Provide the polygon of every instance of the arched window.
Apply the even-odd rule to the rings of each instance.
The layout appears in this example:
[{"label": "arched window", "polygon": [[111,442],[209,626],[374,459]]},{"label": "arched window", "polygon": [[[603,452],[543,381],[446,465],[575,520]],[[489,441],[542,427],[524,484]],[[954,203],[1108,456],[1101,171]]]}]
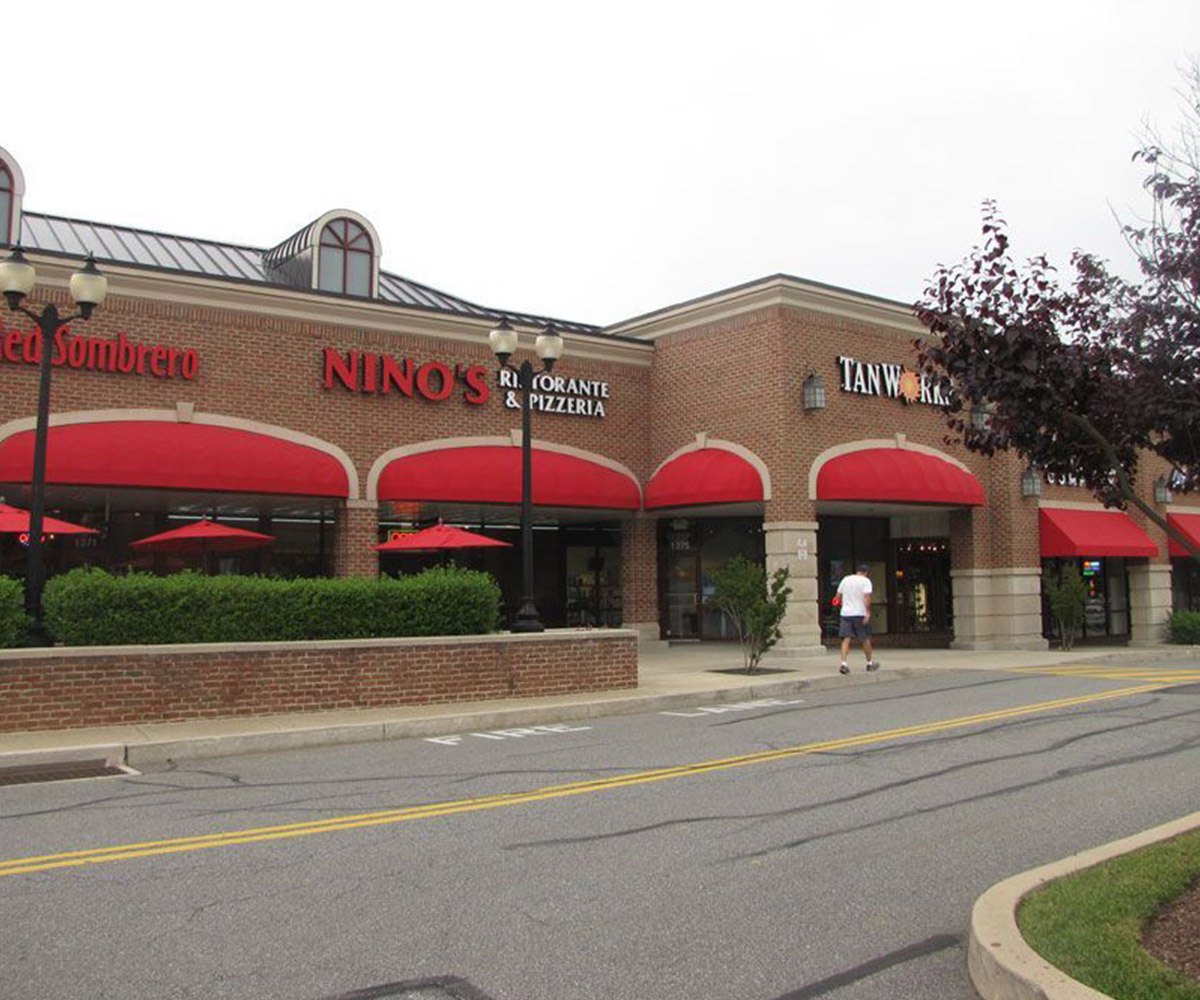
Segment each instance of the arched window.
[{"label": "arched window", "polygon": [[323,228],[320,240],[319,253],[319,289],[364,296],[370,296],[374,253],[370,237],[363,227],[348,219],[336,219]]},{"label": "arched window", "polygon": [[15,188],[12,176],[4,162],[0,159],[0,243],[16,242],[16,235],[12,231],[12,219]]}]

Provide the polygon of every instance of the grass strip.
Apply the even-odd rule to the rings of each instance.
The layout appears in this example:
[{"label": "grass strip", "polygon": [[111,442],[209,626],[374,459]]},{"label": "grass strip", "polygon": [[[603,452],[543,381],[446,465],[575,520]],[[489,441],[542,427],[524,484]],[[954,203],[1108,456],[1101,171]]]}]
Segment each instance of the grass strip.
[{"label": "grass strip", "polygon": [[1184,893],[1200,875],[1200,830],[1162,842],[1056,881],[1026,898],[1018,908],[1018,926],[1029,945],[1050,963],[1077,980],[1118,1000],[1200,1000],[1200,983],[1154,959],[1140,946],[1141,931],[1162,907]]}]

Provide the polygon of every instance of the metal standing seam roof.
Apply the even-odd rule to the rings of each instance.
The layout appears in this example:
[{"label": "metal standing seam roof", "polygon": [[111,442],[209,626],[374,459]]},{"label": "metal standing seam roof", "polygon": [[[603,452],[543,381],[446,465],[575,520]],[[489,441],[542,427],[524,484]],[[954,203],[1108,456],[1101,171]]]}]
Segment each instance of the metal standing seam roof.
[{"label": "metal standing seam roof", "polygon": [[[24,249],[77,256],[93,255],[99,263],[110,262],[280,287],[281,283],[268,278],[265,260],[270,253],[278,254],[282,246],[267,250],[22,211],[20,242]],[[551,322],[562,331],[600,333],[599,326],[483,307],[380,269],[377,299],[391,304],[479,318],[495,318],[502,315],[521,325],[543,326]],[[307,225],[296,236],[309,230]]]}]

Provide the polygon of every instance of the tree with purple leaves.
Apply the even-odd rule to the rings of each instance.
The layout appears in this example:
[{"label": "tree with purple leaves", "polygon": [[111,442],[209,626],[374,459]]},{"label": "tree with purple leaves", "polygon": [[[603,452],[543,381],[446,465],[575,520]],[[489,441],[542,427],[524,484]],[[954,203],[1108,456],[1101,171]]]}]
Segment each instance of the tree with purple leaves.
[{"label": "tree with purple leaves", "polygon": [[1043,473],[1074,477],[1110,508],[1134,505],[1200,561],[1200,552],[1137,490],[1139,463],[1152,453],[1171,466],[1170,488],[1184,494],[1200,487],[1200,254],[1200,62],[1194,61],[1185,73],[1185,111],[1177,139],[1165,144],[1149,126],[1133,159],[1147,164],[1148,219],[1121,227],[1140,264],[1140,280],[1129,281],[1112,273],[1106,263],[1080,250],[1072,255],[1072,280],[1063,284],[1044,255],[1018,265],[1011,254],[1007,227],[993,201],[984,204],[982,242],[958,266],[940,266],[914,311],[931,336],[915,341],[922,374],[952,400],[944,409],[951,439],[982,455],[1014,450]]}]

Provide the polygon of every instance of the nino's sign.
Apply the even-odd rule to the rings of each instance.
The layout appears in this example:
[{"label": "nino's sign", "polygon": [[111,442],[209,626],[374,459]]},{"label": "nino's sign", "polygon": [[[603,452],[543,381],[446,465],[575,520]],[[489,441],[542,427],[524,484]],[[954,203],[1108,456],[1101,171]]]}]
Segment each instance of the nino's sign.
[{"label": "nino's sign", "polygon": [[[368,351],[341,351],[326,346],[322,353],[322,387],[328,391],[338,387],[354,393],[383,396],[392,395],[437,403],[458,395],[467,404],[480,405],[487,403],[491,395],[488,367],[480,365],[453,364],[439,360],[417,360]],[[542,373],[535,377],[530,398],[531,409],[542,412],[599,418],[606,417],[605,403],[609,398],[609,384],[604,381],[561,376]],[[507,408],[520,409],[521,403],[517,373],[508,369],[498,371],[497,384]]]},{"label": "nino's sign", "polygon": [[930,384],[925,377],[898,364],[865,362],[850,357],[838,356],[841,391],[873,396],[881,396],[900,399],[908,403],[919,403],[942,407],[948,405],[950,401],[938,386]]}]

